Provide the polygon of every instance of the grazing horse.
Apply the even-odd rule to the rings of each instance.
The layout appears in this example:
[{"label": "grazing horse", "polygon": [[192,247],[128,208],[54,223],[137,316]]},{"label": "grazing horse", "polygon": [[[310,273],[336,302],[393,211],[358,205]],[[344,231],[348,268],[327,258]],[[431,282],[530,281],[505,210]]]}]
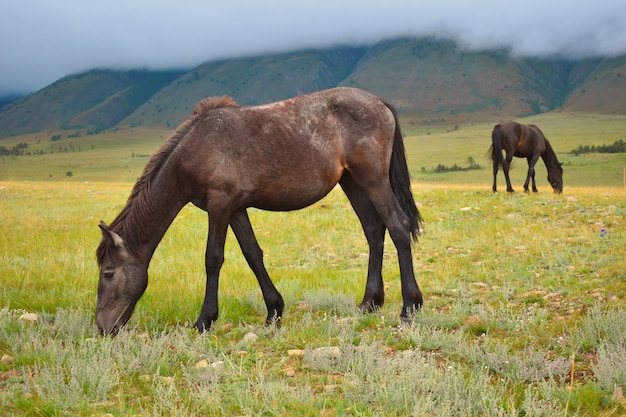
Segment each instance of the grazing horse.
[{"label": "grazing horse", "polygon": [[[563,182],[562,178],[563,170],[550,144],[540,129],[534,125],[524,125],[511,121],[505,121],[496,125],[492,132],[492,144],[489,151],[493,165],[493,193],[497,192],[496,182],[498,169],[502,165],[506,181],[508,192],[514,192],[510,182],[509,173],[510,165],[514,157],[527,158],[529,167],[523,190],[528,193],[529,182],[532,178],[532,192],[537,192],[535,180],[535,166],[540,156],[544,160],[548,173],[548,180],[555,193],[561,193],[563,189]],[[506,157],[501,153],[504,149]]]},{"label": "grazing horse", "polygon": [[351,88],[335,88],[261,106],[240,107],[229,97],[207,98],[197,104],[191,117],[182,124],[149,161],[133,189],[125,207],[109,226],[101,222],[102,239],[96,253],[100,271],[96,307],[96,322],[102,334],[115,334],[129,319],[148,282],[148,266],[158,244],[181,208],[190,202],[208,213],[208,238],[205,255],[206,287],[201,313],[194,325],[198,331],[206,331],[218,317],[218,277],[224,258],[224,247],[228,226],[232,228],[244,255],[260,286],[268,312],[267,322],[280,321],[284,306],[283,299],[268,275],[263,260],[263,253],[256,240],[246,209],[250,207],[275,211],[298,210],[319,201],[339,183],[360,220],[369,248],[369,261],[365,293],[360,309],[372,312],[384,303],[382,271],[384,237],[387,229],[398,253],[403,303],[401,318],[407,320],[424,302],[414,275],[411,242],[417,240],[422,220],[413,198],[401,131],[395,110],[381,99],[364,91]]}]

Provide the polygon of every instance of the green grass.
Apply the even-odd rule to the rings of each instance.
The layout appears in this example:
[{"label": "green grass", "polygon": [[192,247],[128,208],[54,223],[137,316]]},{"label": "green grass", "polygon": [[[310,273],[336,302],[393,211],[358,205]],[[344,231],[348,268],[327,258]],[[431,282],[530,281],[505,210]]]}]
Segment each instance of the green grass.
[{"label": "green grass", "polygon": [[[53,142],[49,139],[56,133],[42,133],[1,140],[0,145],[11,148],[18,143],[27,143],[29,152],[44,151],[44,155],[0,157],[0,180],[65,181],[133,182],[140,176],[149,156],[170,136],[173,130],[134,128],[105,133],[100,135],[75,138],[66,138]],[[409,165],[414,181],[420,183],[463,184],[482,184],[487,189],[491,189],[492,175],[490,163],[486,155],[491,142],[491,130],[496,122],[446,127],[407,127],[404,133]],[[596,186],[619,187],[624,186],[624,168],[626,164],[626,154],[588,154],[576,156],[566,153],[581,144],[600,145],[626,139],[626,116],[589,115],[554,112],[518,120],[524,123],[534,123],[542,128],[564,166],[564,188]],[[521,192],[528,165],[525,159],[515,158],[511,175],[513,187]],[[434,173],[434,169],[438,164],[466,166],[468,157],[472,157],[483,169],[460,172]],[[550,190],[546,177],[547,173],[543,161],[539,161],[537,168],[537,183],[540,190]],[[504,184],[504,177],[501,171],[498,178],[499,184]],[[66,175],[69,170],[72,174],[71,178]]]},{"label": "green grass", "polygon": [[[130,190],[131,183],[5,182],[0,184],[0,277],[0,354],[14,358],[0,364],[0,407],[3,415],[155,415],[511,415],[563,415],[567,405],[570,415],[616,416],[626,412],[626,404],[615,387],[626,388],[623,370],[626,341],[624,227],[626,192],[620,188],[569,188],[566,194],[492,194],[481,186],[416,185],[413,191],[426,221],[425,231],[414,251],[415,270],[425,296],[425,306],[410,327],[398,325],[401,299],[395,251],[388,241],[385,257],[386,304],[379,312],[362,316],[355,308],[364,291],[367,247],[355,215],[339,189],[308,209],[287,214],[251,210],[250,216],[264,251],[269,272],[287,302],[282,328],[264,327],[265,309],[258,286],[233,238],[229,236],[220,286],[220,318],[209,334],[199,335],[189,329],[198,314],[204,289],[203,256],[206,232],[206,214],[187,206],[171,226],[150,265],[150,284],[125,332],[115,338],[98,338],[94,321],[97,269],[93,253],[100,237],[98,220],[110,221],[121,209]],[[18,319],[24,311],[40,314],[33,325]],[[569,396],[571,354],[575,355],[573,389]],[[288,354],[291,349],[304,349],[304,356]]]},{"label": "green grass", "polygon": [[[401,305],[399,274],[393,245],[387,241],[384,268],[386,303],[378,313],[363,315],[355,309],[364,292],[368,248],[356,217],[339,189],[306,210],[284,213],[249,210],[271,276],[287,302],[282,328],[264,327],[265,309],[258,284],[230,233],[220,283],[220,318],[209,334],[199,335],[189,329],[199,313],[205,281],[203,260],[207,222],[206,214],[188,205],[167,232],[150,265],[150,284],[126,330],[115,338],[97,337],[94,314],[98,272],[94,252],[100,238],[99,220],[111,221],[122,208],[149,155],[169,136],[170,131],[135,129],[52,142],[43,134],[11,139],[47,154],[0,159],[0,357],[0,415],[191,415],[520,416],[589,416],[614,416],[626,414],[624,361],[626,345],[626,262],[624,258],[626,194],[621,182],[625,155],[558,155],[565,164],[565,193],[553,195],[539,167],[539,194],[490,194],[491,172],[482,158],[489,145],[491,123],[449,130],[408,130],[406,141],[416,200],[425,219],[425,231],[413,253],[417,279],[425,295],[425,305],[410,327],[398,324]],[[527,119],[542,127],[558,152],[584,144],[605,144],[623,138],[626,117],[553,114]],[[464,166],[469,155],[486,168],[477,171],[437,174],[427,171],[438,164]],[[513,173],[514,186],[521,190],[526,162],[520,159]],[[24,311],[39,314],[35,324],[19,320]],[[66,146],[76,152],[57,152]]]}]

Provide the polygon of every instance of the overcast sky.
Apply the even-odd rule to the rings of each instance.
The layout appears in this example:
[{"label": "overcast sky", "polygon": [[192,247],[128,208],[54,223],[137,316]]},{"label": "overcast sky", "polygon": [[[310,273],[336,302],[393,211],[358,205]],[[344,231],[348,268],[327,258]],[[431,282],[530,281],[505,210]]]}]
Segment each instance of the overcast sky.
[{"label": "overcast sky", "polygon": [[0,95],[9,92],[29,93],[45,87],[63,76],[94,68],[128,69],[133,68],[163,69],[189,68],[209,60],[270,52],[283,52],[299,48],[372,43],[385,38],[409,35],[437,37],[456,40],[462,47],[475,50],[506,46],[516,55],[616,56],[626,53],[626,3],[622,0],[337,0],[16,0],[0,0]]}]

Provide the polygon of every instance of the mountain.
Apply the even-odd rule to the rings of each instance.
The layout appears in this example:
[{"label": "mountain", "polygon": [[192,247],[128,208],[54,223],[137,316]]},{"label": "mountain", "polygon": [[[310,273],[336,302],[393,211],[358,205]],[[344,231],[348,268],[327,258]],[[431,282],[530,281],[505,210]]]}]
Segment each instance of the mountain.
[{"label": "mountain", "polygon": [[129,114],[169,83],[185,73],[180,71],[154,71],[140,70],[128,71],[92,70],[87,72],[65,77],[39,91],[14,101],[0,108],[0,137],[11,135],[51,130],[66,130],[75,129],[91,131],[103,130],[116,125]]},{"label": "mountain", "polygon": [[3,95],[1,96],[0,97],[0,108],[4,107],[4,106],[9,104],[15,101],[21,97],[20,95]]},{"label": "mountain", "polygon": [[462,52],[453,42],[428,39],[415,40],[409,39],[386,41],[371,49],[344,84],[366,88],[384,97],[395,105],[401,114],[422,117],[420,123],[440,123],[445,121],[494,117],[498,115],[522,115],[541,112],[558,107],[560,94],[565,86],[552,70],[553,63],[513,59],[504,51]]},{"label": "mountain", "polygon": [[572,71],[571,89],[562,106],[563,111],[576,112],[589,112],[609,114],[626,114],[626,68],[626,57],[609,59],[584,61],[578,64],[575,71]]},{"label": "mountain", "polygon": [[324,50],[309,50],[277,55],[253,57],[204,63],[185,74],[159,92],[122,121],[121,125],[144,126],[164,125],[174,127],[189,117],[196,103],[207,96],[231,95],[240,105],[250,105],[266,103],[313,91],[334,87],[349,75],[365,52],[366,48],[354,47],[344,47]]},{"label": "mountain", "polygon": [[207,96],[231,95],[241,105],[261,104],[335,86],[351,86],[363,88],[381,96],[398,108],[400,115],[411,124],[445,124],[492,120],[540,113],[555,110],[626,115],[626,57],[571,60],[560,58],[533,58],[513,57],[505,50],[465,51],[452,42],[428,38],[403,38],[382,41],[370,46],[302,50],[286,53],[207,62],[193,69],[177,71],[129,71],[95,70],[68,76],[35,93],[11,102],[0,108],[0,137],[43,131],[75,130],[88,132],[126,126],[164,126],[173,128],[189,116],[196,102]]}]

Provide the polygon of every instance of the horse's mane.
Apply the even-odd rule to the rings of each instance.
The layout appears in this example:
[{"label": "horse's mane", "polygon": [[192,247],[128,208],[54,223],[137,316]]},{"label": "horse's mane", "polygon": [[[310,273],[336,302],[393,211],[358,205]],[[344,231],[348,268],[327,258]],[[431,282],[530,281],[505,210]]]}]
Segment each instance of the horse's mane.
[{"label": "horse's mane", "polygon": [[[229,95],[222,97],[209,97],[202,100],[197,103],[190,118],[183,122],[169,138],[150,159],[141,176],[135,184],[125,206],[110,226],[110,230],[124,237],[127,248],[132,254],[138,245],[142,234],[147,228],[154,210],[151,197],[151,185],[152,181],[164,165],[173,151],[189,131],[210,111],[217,108],[238,105]],[[98,261],[101,264],[106,255],[107,248],[103,239],[96,253]]]}]

